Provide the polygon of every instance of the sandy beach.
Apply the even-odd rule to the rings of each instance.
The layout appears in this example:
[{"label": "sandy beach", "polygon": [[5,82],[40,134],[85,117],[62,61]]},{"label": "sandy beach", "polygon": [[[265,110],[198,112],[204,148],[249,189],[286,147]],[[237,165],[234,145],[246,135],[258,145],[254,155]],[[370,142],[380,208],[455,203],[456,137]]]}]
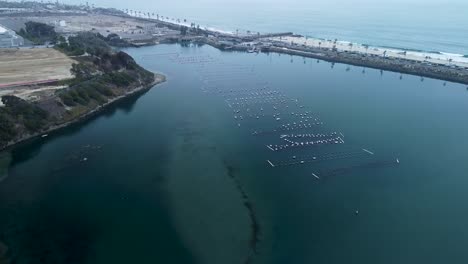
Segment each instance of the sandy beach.
[{"label": "sandy beach", "polygon": [[377,47],[337,40],[325,40],[321,39],[304,37],[289,36],[287,37],[281,37],[269,38],[265,40],[283,42],[288,44],[303,45],[307,47],[330,49],[336,48],[339,52],[354,52],[371,55],[384,56],[392,58],[404,59],[422,62],[437,64],[450,65],[468,68],[468,58],[461,56],[463,55],[443,53],[436,53],[412,51],[407,51],[400,49]]},{"label": "sandy beach", "polygon": [[[370,55],[385,56],[390,58],[403,59],[427,63],[463,67],[468,69],[468,58],[458,54],[444,53],[443,51],[437,52],[428,52],[380,47],[348,42],[343,40],[336,40],[313,38],[301,36],[289,36],[285,37],[274,37],[261,39],[268,42],[282,42],[288,44],[293,44],[306,47],[330,49],[336,48],[339,52],[353,52]],[[191,25],[190,21],[184,21],[180,19],[166,17],[160,16],[159,20],[164,22],[182,26],[190,27]],[[235,32],[200,25],[201,29],[217,32],[221,34],[237,36]],[[239,32],[239,36],[256,36],[258,32]],[[148,18],[141,15],[137,15],[127,14],[137,18]]]}]

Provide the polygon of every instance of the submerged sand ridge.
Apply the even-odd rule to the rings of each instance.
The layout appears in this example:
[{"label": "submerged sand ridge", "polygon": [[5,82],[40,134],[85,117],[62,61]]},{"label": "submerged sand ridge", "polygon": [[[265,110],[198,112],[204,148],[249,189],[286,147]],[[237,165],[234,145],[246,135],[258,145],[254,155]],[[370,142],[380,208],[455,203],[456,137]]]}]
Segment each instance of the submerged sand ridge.
[{"label": "submerged sand ridge", "polygon": [[[244,205],[244,199],[230,177],[223,161],[219,156],[211,137],[200,130],[195,125],[207,122],[188,122],[179,130],[173,143],[171,169],[168,179],[168,189],[171,199],[174,217],[181,235],[186,243],[200,263],[245,263],[250,254],[251,226],[251,219]],[[179,167],[178,164],[185,164]]]}]

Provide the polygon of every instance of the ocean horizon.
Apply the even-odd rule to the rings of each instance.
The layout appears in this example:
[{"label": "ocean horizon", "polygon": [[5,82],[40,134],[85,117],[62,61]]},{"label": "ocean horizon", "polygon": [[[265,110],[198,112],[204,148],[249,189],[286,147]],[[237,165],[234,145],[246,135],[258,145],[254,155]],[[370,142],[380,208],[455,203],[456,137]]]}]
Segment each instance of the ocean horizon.
[{"label": "ocean horizon", "polygon": [[[271,1],[260,0],[256,1],[219,1],[209,0],[181,1],[153,1],[149,4],[143,0],[132,1],[132,5],[125,1],[97,0],[93,2],[96,6],[110,7],[155,13],[165,17],[183,19],[198,24],[203,27],[234,32],[237,30],[267,33],[275,32],[291,32],[313,38],[326,39],[333,39],[374,46],[425,52],[444,53],[462,55],[468,55],[468,18],[463,10],[468,10],[468,1],[451,0],[442,2],[433,0],[427,1],[414,0],[410,1],[376,1],[362,0],[349,2],[340,0],[333,0],[319,3],[300,0],[284,2],[275,0]],[[67,0],[63,3],[79,4],[79,1]]]}]

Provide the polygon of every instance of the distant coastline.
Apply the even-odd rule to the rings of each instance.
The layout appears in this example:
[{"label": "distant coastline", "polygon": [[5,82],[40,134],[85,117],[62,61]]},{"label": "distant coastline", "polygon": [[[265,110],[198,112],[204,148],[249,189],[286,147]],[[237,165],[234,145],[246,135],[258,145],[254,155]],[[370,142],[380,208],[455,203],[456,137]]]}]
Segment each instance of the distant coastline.
[{"label": "distant coastline", "polygon": [[311,38],[289,32],[260,34],[260,33],[241,34],[217,29],[200,27],[188,22],[179,22],[175,20],[147,18],[125,14],[124,16],[164,25],[172,29],[180,30],[187,29],[194,33],[176,37],[160,37],[156,40],[149,40],[145,45],[156,45],[160,43],[183,42],[196,42],[210,45],[221,50],[228,51],[262,52],[266,53],[271,52],[287,54],[313,58],[335,63],[342,63],[357,66],[377,69],[422,77],[426,77],[468,85],[468,55],[445,53],[441,51],[426,51],[411,49],[373,46],[336,40]]}]

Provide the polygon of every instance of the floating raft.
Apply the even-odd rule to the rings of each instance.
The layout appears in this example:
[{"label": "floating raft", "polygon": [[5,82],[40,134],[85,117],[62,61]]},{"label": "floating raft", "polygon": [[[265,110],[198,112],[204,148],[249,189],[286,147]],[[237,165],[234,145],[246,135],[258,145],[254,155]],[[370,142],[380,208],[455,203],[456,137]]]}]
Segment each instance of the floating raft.
[{"label": "floating raft", "polygon": [[353,171],[353,170],[364,169],[373,169],[378,168],[391,167],[399,165],[400,163],[398,159],[394,159],[396,160],[387,161],[389,160],[383,161],[377,161],[366,163],[345,167],[335,169],[325,172],[319,174],[323,177],[326,177],[340,175],[349,173]]},{"label": "floating raft", "polygon": [[344,140],[340,137],[335,137],[333,138],[323,139],[311,141],[299,142],[288,141],[289,144],[275,145],[267,145],[268,149],[272,151],[280,151],[298,148],[314,147],[317,146],[333,144],[344,144]]},{"label": "floating raft", "polygon": [[323,161],[354,158],[357,157],[368,155],[368,153],[361,151],[355,151],[353,152],[342,152],[330,153],[319,155],[310,155],[302,156],[298,157],[294,156],[290,159],[281,161],[274,161],[268,160],[268,161],[272,167],[283,167],[288,166],[301,165],[311,163],[315,163]]}]

